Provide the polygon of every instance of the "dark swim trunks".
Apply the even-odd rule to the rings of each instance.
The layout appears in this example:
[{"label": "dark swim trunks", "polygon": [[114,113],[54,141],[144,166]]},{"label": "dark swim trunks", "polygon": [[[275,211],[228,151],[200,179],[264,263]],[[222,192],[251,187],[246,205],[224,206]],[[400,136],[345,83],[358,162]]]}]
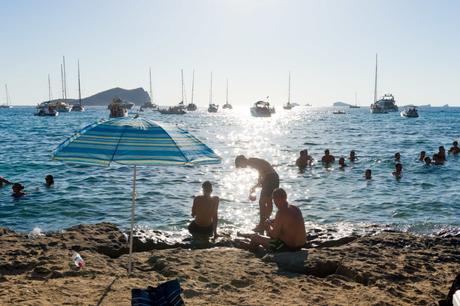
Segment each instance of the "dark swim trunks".
[{"label": "dark swim trunks", "polygon": [[297,247],[291,247],[285,244],[282,240],[278,239],[270,239],[269,243],[269,247],[271,252],[295,252],[300,251],[302,247],[301,246]]},{"label": "dark swim trunks", "polygon": [[279,188],[279,177],[277,173],[273,172],[274,173],[267,174],[264,178],[264,180],[262,184],[262,188],[260,196],[267,197],[271,197],[273,192],[276,188]]},{"label": "dark swim trunks", "polygon": [[189,232],[193,235],[201,235],[212,236],[213,232],[213,224],[209,225],[211,226],[204,227],[200,226],[195,223],[195,221],[193,221],[189,224],[188,228]]}]

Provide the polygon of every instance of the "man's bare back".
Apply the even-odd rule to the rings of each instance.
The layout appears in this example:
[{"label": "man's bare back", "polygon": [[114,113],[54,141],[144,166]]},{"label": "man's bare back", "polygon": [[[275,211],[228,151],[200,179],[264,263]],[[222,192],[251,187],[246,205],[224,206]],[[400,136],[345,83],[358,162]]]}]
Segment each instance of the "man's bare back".
[{"label": "man's bare back", "polygon": [[288,205],[288,207],[277,212],[274,223],[274,228],[279,227],[278,233],[277,237],[272,237],[282,240],[287,246],[292,247],[302,247],[305,243],[306,237],[306,233],[304,221],[302,214],[299,208],[292,205]]},{"label": "man's bare back", "polygon": [[219,198],[216,196],[212,196],[212,197],[200,195],[195,197],[193,204],[192,211],[192,216],[195,217],[195,223],[199,226],[205,227],[209,226],[213,224],[215,215],[216,215],[219,201]]}]

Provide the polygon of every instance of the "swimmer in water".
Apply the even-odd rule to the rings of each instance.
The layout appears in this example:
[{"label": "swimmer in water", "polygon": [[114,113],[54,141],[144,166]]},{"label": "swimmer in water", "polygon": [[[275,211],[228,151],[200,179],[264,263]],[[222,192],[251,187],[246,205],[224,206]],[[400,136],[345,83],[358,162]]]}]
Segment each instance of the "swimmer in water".
[{"label": "swimmer in water", "polygon": [[330,153],[329,149],[327,149],[323,152],[326,154],[322,157],[322,162],[325,166],[329,166],[330,164],[335,162],[335,158],[332,154],[331,156]]},{"label": "swimmer in water", "polygon": [[433,155],[432,162],[435,165],[442,165],[444,164],[444,160],[442,158],[439,154],[440,153],[437,153]]},{"label": "swimmer in water", "polygon": [[349,162],[353,162],[357,160],[357,158],[356,154],[354,150],[351,150],[350,153],[349,158],[347,158],[351,161]]},{"label": "swimmer in water", "polygon": [[424,161],[426,156],[426,152],[425,151],[421,151],[419,157],[419,161],[423,161],[422,162]]},{"label": "swimmer in water", "polygon": [[7,184],[12,184],[11,182],[4,178],[0,176],[0,188]]},{"label": "swimmer in water", "polygon": [[439,159],[443,161],[441,162],[447,161],[446,156],[446,152],[444,146],[440,146],[439,149],[438,156],[439,154]]},{"label": "swimmer in water", "polygon": [[394,156],[394,160],[396,163],[400,163],[400,160],[401,156],[399,152],[398,152],[397,153],[396,152]]},{"label": "swimmer in water", "polygon": [[13,190],[12,196],[15,198],[20,198],[25,195],[25,193],[21,191],[25,188],[24,187],[22,184],[18,183],[14,183],[12,187],[12,192]]},{"label": "swimmer in water", "polygon": [[54,184],[54,177],[51,175],[47,175],[45,178],[45,186],[48,187],[52,187]]},{"label": "swimmer in water", "polygon": [[308,150],[306,149],[301,151],[300,150],[300,155],[298,159],[296,161],[296,166],[300,168],[298,169],[303,169],[308,166],[311,166],[313,161],[312,157],[308,154]]},{"label": "swimmer in water", "polygon": [[431,165],[432,162],[430,157],[426,156],[424,159],[425,165],[429,165],[427,166]]},{"label": "swimmer in water", "polygon": [[453,141],[452,147],[449,149],[448,153],[451,154],[456,155],[460,153],[460,148],[458,147],[458,143],[457,141]]},{"label": "swimmer in water", "polygon": [[339,162],[339,169],[344,170],[345,166],[346,168],[347,166],[345,163],[345,159],[346,158],[342,157],[340,158],[338,164]]},{"label": "swimmer in water", "polygon": [[393,175],[396,179],[400,179],[402,176],[402,171],[403,167],[401,163],[397,163],[395,166],[395,171],[392,173]]},{"label": "swimmer in water", "polygon": [[372,173],[371,169],[366,169],[364,174],[364,178],[367,180],[371,180],[372,178]]}]

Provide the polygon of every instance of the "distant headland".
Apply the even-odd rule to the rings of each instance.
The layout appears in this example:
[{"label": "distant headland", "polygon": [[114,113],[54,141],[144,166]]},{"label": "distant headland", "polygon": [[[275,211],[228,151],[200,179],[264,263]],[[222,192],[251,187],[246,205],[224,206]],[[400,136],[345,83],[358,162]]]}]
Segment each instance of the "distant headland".
[{"label": "distant headland", "polygon": [[[113,98],[117,97],[123,100],[127,101],[132,102],[136,105],[141,106],[145,103],[150,101],[149,95],[142,87],[130,90],[117,87],[107,90],[103,91],[88,97],[82,99],[82,104],[85,106],[106,106],[111,103]],[[79,99],[66,99],[65,102],[72,104],[77,104]],[[52,101],[61,101],[64,99],[56,99]]]}]

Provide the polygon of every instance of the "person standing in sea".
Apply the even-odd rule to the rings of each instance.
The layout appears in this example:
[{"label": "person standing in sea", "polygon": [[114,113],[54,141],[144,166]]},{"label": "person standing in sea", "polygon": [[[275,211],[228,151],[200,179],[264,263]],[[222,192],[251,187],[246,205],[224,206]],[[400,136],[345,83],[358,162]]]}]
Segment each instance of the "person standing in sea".
[{"label": "person standing in sea", "polygon": [[275,189],[279,187],[279,177],[277,173],[269,162],[263,159],[257,158],[247,158],[243,155],[238,155],[235,160],[235,168],[244,168],[249,167],[258,171],[259,175],[258,182],[249,190],[251,195],[257,187],[262,187],[259,199],[259,212],[260,218],[259,223],[254,230],[256,232],[264,232],[264,227],[263,225],[266,220],[270,218],[273,209],[272,194]]}]

